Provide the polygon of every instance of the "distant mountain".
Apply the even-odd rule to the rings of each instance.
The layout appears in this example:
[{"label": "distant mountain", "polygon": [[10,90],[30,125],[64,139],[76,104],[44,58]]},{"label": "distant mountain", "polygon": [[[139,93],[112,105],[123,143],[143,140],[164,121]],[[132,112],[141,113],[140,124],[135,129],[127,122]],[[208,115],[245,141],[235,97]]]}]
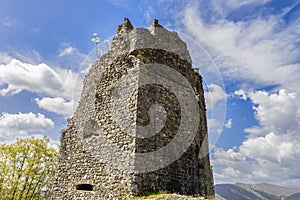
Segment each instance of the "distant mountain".
[{"label": "distant mountain", "polygon": [[259,184],[249,184],[238,183],[234,184],[217,184],[215,187],[216,193],[218,197],[218,199],[231,200],[300,200],[300,189],[282,187],[280,186],[265,183]]}]

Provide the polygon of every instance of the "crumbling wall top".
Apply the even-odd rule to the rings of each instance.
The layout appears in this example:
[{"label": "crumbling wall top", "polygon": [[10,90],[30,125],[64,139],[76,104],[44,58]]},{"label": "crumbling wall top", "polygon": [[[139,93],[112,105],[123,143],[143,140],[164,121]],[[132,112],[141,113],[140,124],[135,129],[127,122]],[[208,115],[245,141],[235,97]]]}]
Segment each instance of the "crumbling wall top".
[{"label": "crumbling wall top", "polygon": [[159,24],[158,20],[154,19],[153,23],[151,24],[149,28],[134,28],[129,19],[125,17],[123,24],[120,24],[118,28],[117,35],[113,38],[112,42],[111,51],[119,53],[117,54],[122,54],[134,51],[135,50],[149,48],[162,49],[179,55],[185,60],[191,63],[191,58],[187,49],[187,46],[185,42],[183,42],[175,31],[169,31]]},{"label": "crumbling wall top", "polygon": [[133,30],[134,28],[131,23],[129,19],[128,18],[124,18],[124,21],[122,25],[121,23],[118,27],[117,33],[119,34],[125,32]]}]

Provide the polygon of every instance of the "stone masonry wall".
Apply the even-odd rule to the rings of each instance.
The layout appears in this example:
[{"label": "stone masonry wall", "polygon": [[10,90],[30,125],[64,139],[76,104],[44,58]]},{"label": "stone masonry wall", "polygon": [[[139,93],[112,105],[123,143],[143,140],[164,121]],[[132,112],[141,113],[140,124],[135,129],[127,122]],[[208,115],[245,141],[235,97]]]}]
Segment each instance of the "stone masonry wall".
[{"label": "stone masonry wall", "polygon": [[[208,154],[203,158],[199,158],[200,149],[202,145],[206,145],[207,135],[207,126],[205,109],[204,94],[201,78],[198,73],[191,68],[191,64],[176,54],[168,52],[164,50],[150,49],[142,49],[131,52],[133,55],[138,58],[140,65],[152,63],[160,63],[176,70],[189,80],[190,84],[193,85],[194,92],[198,101],[200,114],[200,119],[197,133],[191,145],[185,153],[177,160],[168,166],[153,172],[135,174],[135,184],[139,186],[138,192],[147,191],[167,191],[190,195],[197,194],[204,196],[214,196],[214,188]],[[165,125],[161,131],[155,135],[149,138],[136,138],[136,152],[144,152],[155,151],[166,145],[174,139],[174,135],[177,134],[180,123],[180,105],[175,95],[165,91],[164,87],[157,85],[148,85],[145,87],[139,87],[137,107],[138,112],[137,117],[137,122],[146,125],[149,120],[149,115],[147,111],[151,105],[157,103],[161,105],[165,108],[168,115]],[[179,83],[171,83],[175,85]]]},{"label": "stone masonry wall", "polygon": [[[113,39],[111,49],[100,58],[90,69],[84,80],[84,84],[79,105],[73,117],[68,123],[68,127],[62,132],[59,163],[56,181],[54,186],[52,199],[123,199],[147,191],[157,191],[161,190],[183,194],[213,197],[214,193],[212,171],[209,160],[204,95],[201,76],[191,66],[191,60],[185,43],[181,41],[176,33],[167,31],[155,21],[149,29],[140,28],[134,29],[129,20],[125,19],[125,23],[119,26],[118,33]],[[168,144],[174,141],[182,123],[182,115],[184,111],[182,103],[188,104],[192,102],[181,102],[174,92],[161,84],[144,84],[151,66],[155,67],[166,66],[187,79],[193,90],[199,110],[199,122],[195,130],[195,136],[184,153],[168,165],[158,169],[145,171],[138,171],[145,166],[149,166],[153,164],[151,159],[147,160],[140,159],[139,155],[158,151]],[[153,122],[149,112],[156,104],[163,107],[155,107],[155,127],[162,127],[157,134],[151,135],[139,127],[146,127]],[[176,77],[162,79],[170,85],[178,84]],[[192,118],[186,118],[185,125],[192,124]],[[205,156],[199,157],[199,151],[206,152]],[[184,143],[186,139],[184,135],[178,140]],[[165,152],[171,154],[177,150],[175,145],[171,152]],[[156,74],[153,78],[160,78]],[[153,159],[160,160],[159,156]],[[139,136],[145,134],[143,138]]]}]

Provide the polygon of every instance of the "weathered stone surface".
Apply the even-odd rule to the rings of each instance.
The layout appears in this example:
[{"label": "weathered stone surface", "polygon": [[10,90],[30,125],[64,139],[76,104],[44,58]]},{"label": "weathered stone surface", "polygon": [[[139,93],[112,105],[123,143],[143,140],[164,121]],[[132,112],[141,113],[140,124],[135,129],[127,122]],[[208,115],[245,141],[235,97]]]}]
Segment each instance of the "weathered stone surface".
[{"label": "weathered stone surface", "polygon": [[[175,32],[170,32],[161,26],[155,20],[149,29],[139,28],[134,29],[129,20],[125,19],[124,24],[119,26],[118,34],[113,39],[111,49],[100,58],[91,68],[85,78],[84,85],[79,105],[73,117],[68,123],[68,127],[62,132],[59,163],[56,182],[53,190],[53,199],[126,199],[146,191],[162,191],[173,192],[185,195],[197,195],[212,198],[214,194],[212,171],[209,160],[207,134],[207,127],[204,96],[201,77],[196,70],[192,69],[191,60],[186,45]],[[194,101],[197,108],[187,112],[186,108],[192,107]],[[194,131],[195,135],[187,134]],[[188,95],[192,92],[193,97]],[[204,156],[199,157],[199,153]]]}]

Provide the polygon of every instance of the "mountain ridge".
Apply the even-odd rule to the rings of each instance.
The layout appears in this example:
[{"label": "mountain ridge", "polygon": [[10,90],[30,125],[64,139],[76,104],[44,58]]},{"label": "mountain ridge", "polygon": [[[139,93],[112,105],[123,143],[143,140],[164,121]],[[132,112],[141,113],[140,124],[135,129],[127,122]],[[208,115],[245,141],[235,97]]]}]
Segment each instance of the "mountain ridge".
[{"label": "mountain ridge", "polygon": [[252,199],[263,200],[299,200],[300,198],[300,188],[294,188],[284,187],[272,184],[267,183],[251,184],[240,183],[236,183],[234,184],[219,184],[215,185],[215,188],[217,196],[219,196],[219,199],[232,200]]}]

